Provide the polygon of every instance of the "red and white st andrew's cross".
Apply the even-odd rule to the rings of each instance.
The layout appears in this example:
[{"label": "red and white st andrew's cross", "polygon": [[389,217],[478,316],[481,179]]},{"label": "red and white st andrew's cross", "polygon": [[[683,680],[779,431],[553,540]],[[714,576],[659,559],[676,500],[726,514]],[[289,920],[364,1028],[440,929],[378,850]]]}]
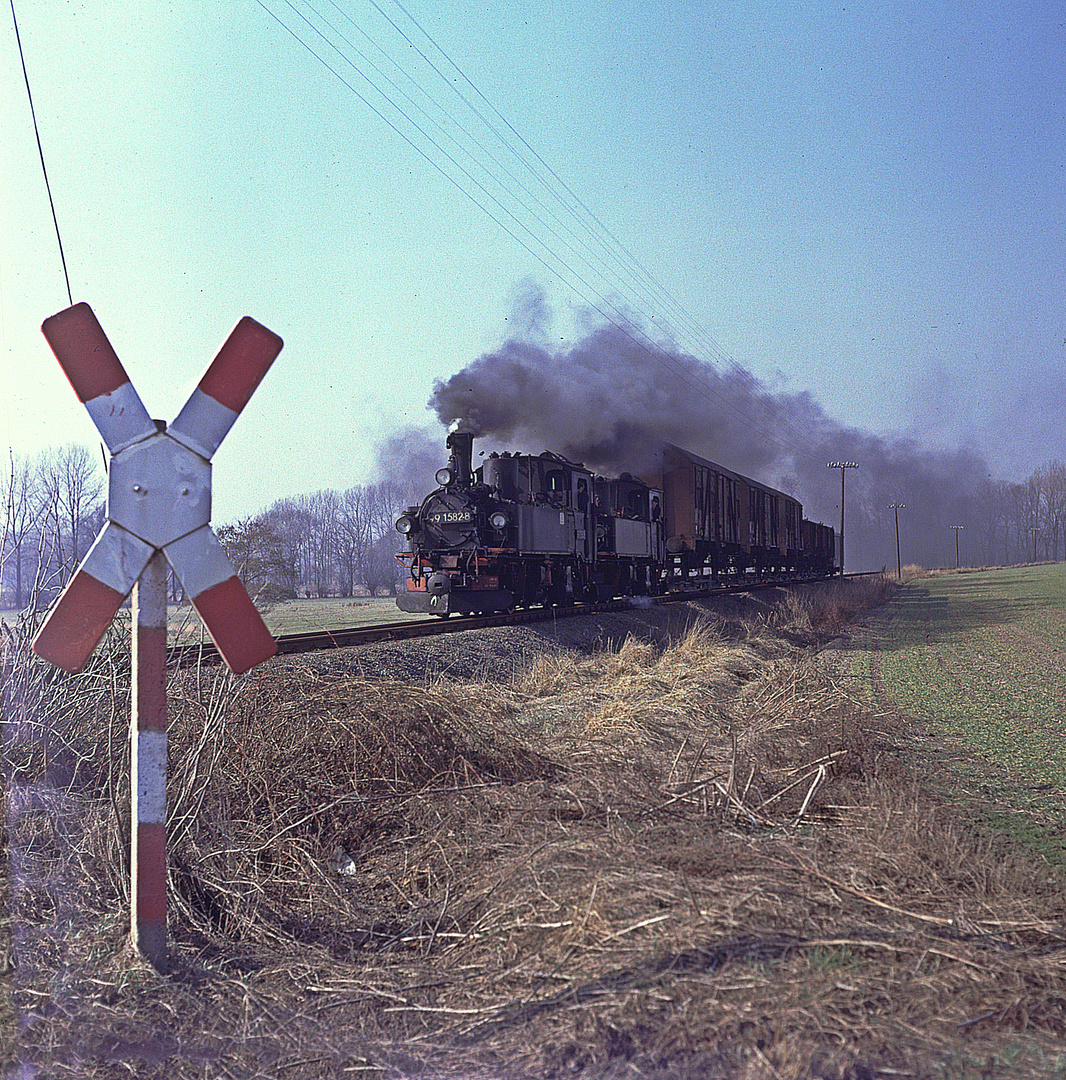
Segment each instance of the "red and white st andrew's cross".
[{"label": "red and white st andrew's cross", "polygon": [[32,647],[38,655],[71,672],[80,671],[155,552],[161,549],[230,669],[241,673],[275,654],[277,646],[211,528],[211,458],[282,348],[281,338],[247,316],[237,324],[174,422],[163,431],[150,417],[90,307],[81,302],[45,320],[42,331],[109,450],[107,523],[37,633]]}]

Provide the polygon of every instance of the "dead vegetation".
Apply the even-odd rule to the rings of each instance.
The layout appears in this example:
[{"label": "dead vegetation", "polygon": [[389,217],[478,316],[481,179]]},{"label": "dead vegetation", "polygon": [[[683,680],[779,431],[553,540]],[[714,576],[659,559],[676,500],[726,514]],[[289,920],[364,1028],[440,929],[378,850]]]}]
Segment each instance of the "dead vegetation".
[{"label": "dead vegetation", "polygon": [[684,1077],[803,1078],[1051,1076],[1066,1071],[1066,904],[1057,872],[1004,846],[934,797],[907,748],[907,719],[866,710],[815,649],[874,597],[836,584],[756,611],[713,609],[684,636],[659,646],[632,636],[616,651],[546,655],[507,682],[391,682],[295,664],[238,680],[204,669],[171,683],[170,972],[161,977],[131,953],[125,941],[128,816],[121,637],[76,681],[22,659],[6,701],[6,921],[3,1075],[65,1077]]}]

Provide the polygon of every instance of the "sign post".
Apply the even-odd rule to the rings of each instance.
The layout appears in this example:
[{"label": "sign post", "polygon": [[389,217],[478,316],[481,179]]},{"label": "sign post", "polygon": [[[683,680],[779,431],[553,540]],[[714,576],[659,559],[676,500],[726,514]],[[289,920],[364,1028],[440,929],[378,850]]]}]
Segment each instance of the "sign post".
[{"label": "sign post", "polygon": [[32,646],[35,653],[73,674],[81,670],[126,598],[133,592],[131,736],[131,935],[136,948],[161,972],[166,970],[166,582],[169,563],[230,669],[239,674],[274,655],[277,646],[211,528],[211,458],[282,348],[281,338],[248,317],[239,321],[170,428],[150,417],[90,307],[81,302],[45,320],[42,331],[109,450],[107,523],[42,624]]},{"label": "sign post", "polygon": [[131,936],[134,945],[160,971],[166,966],[166,851],[165,838],[167,735],[166,657],[167,613],[166,596],[167,568],[165,555],[156,550],[133,588],[130,787],[131,791],[131,867],[130,890]]}]

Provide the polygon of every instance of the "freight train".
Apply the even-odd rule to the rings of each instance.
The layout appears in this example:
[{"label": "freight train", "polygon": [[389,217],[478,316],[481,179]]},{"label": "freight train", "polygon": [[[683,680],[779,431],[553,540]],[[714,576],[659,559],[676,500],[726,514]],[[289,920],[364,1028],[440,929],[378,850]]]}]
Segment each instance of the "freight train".
[{"label": "freight train", "polygon": [[836,534],[831,527],[806,520],[797,499],[670,444],[663,445],[640,478],[624,471],[615,479],[598,475],[550,450],[538,455],[493,452],[473,470],[473,434],[456,430],[447,436],[448,463],[435,474],[438,487],[417,506],[407,507],[395,527],[407,539],[408,549],[396,555],[407,571],[396,601],[402,611],[440,615],[505,611],[521,607],[705,589],[727,584],[820,579],[835,573]]}]

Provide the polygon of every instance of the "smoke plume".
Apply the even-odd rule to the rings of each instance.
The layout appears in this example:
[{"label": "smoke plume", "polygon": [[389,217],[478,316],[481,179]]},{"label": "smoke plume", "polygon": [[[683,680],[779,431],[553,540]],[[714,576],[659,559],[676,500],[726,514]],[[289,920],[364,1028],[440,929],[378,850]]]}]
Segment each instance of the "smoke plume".
[{"label": "smoke plume", "polygon": [[[637,327],[594,326],[582,341],[563,350],[550,347],[538,332],[529,340],[512,339],[436,385],[430,404],[443,425],[472,431],[480,440],[474,451],[550,449],[602,473],[642,472],[650,460],[648,451],[668,441],[730,469],[789,492],[803,502],[806,516],[840,527],[840,471],[826,469],[829,461],[852,460],[859,464],[846,474],[846,570],[896,567],[893,502],[905,504],[899,512],[902,561],[953,566],[955,535],[950,526],[963,524],[976,546],[981,528],[980,502],[989,471],[985,460],[970,451],[941,452],[842,425],[831,418],[810,394],[774,392],[739,366],[723,371],[667,344],[650,344]],[[442,434],[435,460],[444,458]]]}]

